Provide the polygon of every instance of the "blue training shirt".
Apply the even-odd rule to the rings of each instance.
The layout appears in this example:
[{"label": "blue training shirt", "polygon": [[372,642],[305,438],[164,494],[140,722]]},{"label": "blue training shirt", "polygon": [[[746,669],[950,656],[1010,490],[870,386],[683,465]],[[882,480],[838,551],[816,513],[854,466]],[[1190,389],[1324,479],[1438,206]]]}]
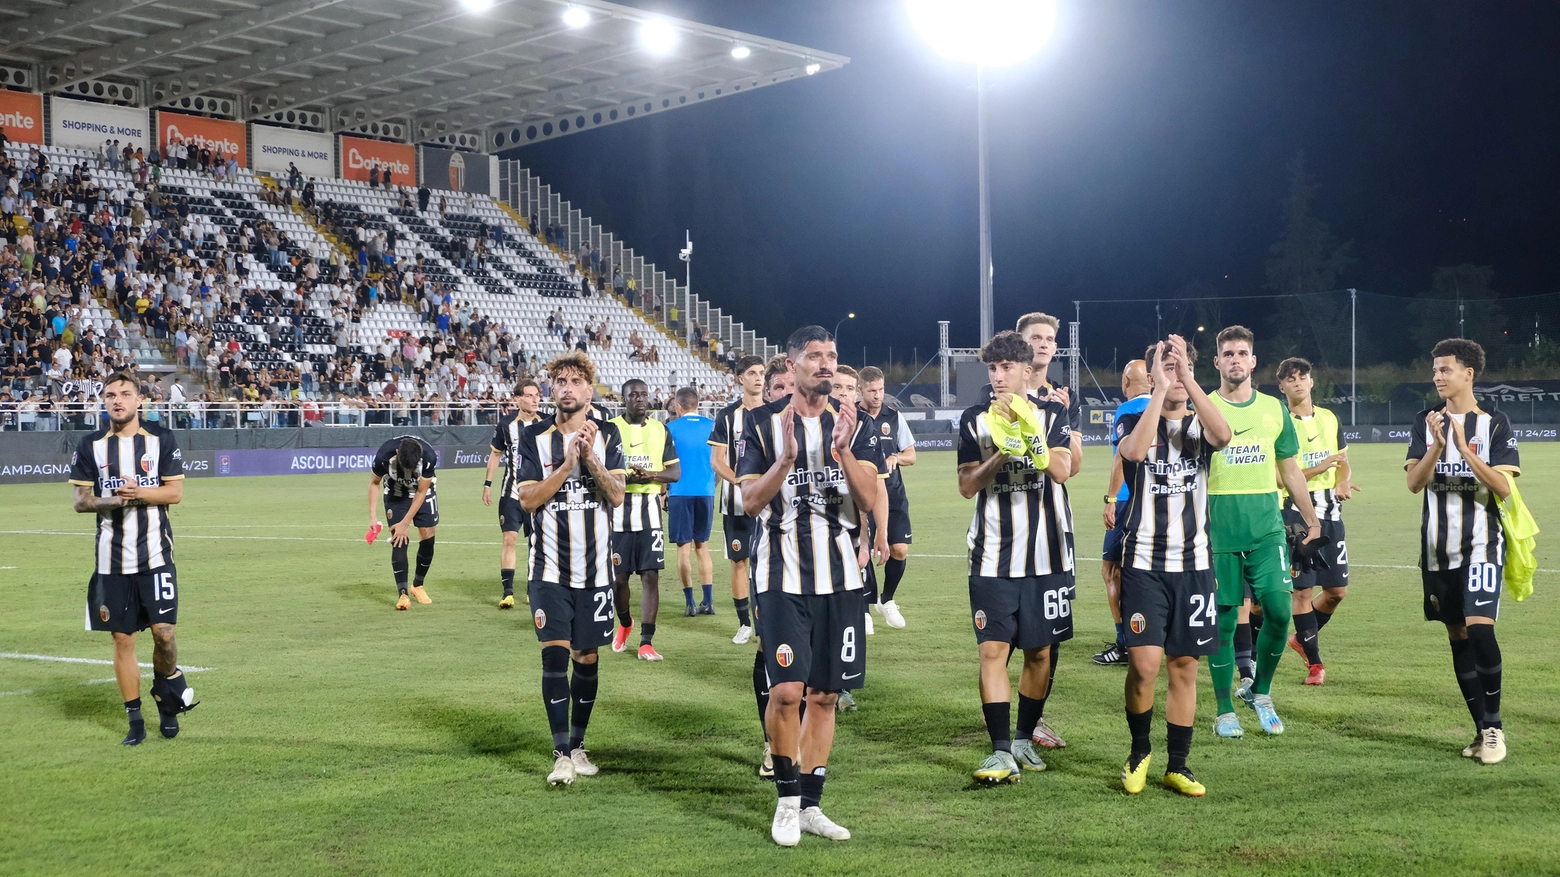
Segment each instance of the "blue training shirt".
[{"label": "blue training shirt", "polygon": [[[1118,421],[1124,416],[1142,414],[1145,410],[1151,398],[1151,394],[1144,394],[1126,401],[1117,407],[1113,418]],[[1118,504],[1127,502],[1130,498],[1130,491],[1125,479],[1117,494]],[[1110,433],[1113,449],[1117,446],[1118,442],[1115,431],[1113,428]]]},{"label": "blue training shirt", "polygon": [[713,497],[715,493],[715,476],[710,461],[711,455],[708,442],[714,426],[713,419],[694,414],[681,416],[666,423],[666,427],[674,443],[681,468],[680,479],[670,485],[669,496]]}]

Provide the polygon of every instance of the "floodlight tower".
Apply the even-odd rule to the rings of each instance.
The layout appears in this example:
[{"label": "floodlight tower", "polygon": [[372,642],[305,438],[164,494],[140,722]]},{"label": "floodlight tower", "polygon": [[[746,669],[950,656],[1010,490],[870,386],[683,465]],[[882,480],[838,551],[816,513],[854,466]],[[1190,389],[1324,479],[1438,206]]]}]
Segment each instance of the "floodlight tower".
[{"label": "floodlight tower", "polygon": [[986,68],[1014,65],[1036,55],[1054,30],[1056,12],[1053,0],[908,0],[907,7],[913,25],[934,50],[948,59],[974,64],[976,73],[980,264],[979,271],[981,344],[994,335],[993,276],[987,162],[986,112],[984,82]]}]

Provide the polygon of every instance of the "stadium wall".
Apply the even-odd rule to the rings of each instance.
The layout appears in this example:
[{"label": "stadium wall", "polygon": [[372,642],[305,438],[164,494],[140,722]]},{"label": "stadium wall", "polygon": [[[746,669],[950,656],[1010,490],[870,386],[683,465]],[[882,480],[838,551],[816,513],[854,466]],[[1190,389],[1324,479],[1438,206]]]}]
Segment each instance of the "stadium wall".
[{"label": "stadium wall", "polygon": [[[469,468],[486,466],[494,427],[488,426],[422,428],[414,431],[403,427],[381,426],[350,429],[316,428],[173,430],[189,477],[203,477],[368,472],[380,443],[412,431],[436,447],[439,468]],[[0,484],[60,482],[67,480],[73,452],[86,432],[0,432]]]}]

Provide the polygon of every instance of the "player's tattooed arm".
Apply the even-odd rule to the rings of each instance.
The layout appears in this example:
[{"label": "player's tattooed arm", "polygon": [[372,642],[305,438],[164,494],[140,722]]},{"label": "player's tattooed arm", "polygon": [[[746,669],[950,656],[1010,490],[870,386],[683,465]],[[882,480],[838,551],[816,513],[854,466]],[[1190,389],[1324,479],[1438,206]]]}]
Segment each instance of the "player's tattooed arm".
[{"label": "player's tattooed arm", "polygon": [[93,494],[91,486],[78,484],[74,486],[73,509],[79,513],[102,513],[123,507],[125,503],[124,499],[116,495],[108,497],[98,497]]},{"label": "player's tattooed arm", "polygon": [[593,444],[595,435],[593,424],[588,423],[576,440],[578,457],[595,481],[597,494],[611,506],[618,507],[623,503],[625,481],[624,476],[615,474],[608,470],[603,462],[595,453]]},{"label": "player's tattooed arm", "polygon": [[182,501],[183,480],[179,479],[154,488],[132,484],[127,484],[119,488],[115,493],[127,505],[174,505]]}]

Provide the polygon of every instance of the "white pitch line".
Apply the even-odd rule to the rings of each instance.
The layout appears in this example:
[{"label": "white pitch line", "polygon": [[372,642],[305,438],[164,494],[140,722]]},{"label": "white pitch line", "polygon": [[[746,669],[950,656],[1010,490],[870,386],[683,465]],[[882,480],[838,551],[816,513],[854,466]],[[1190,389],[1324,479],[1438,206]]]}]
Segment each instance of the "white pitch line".
[{"label": "white pitch line", "polygon": [[0,697],[6,696],[25,695],[32,693],[32,689],[24,689],[18,690],[0,692]]},{"label": "white pitch line", "polygon": [[[0,659],[34,660],[50,662],[113,666],[114,661],[106,659],[97,659],[10,652],[0,652]],[[194,667],[179,667],[186,672],[204,672],[214,668]],[[148,663],[137,663],[140,668],[152,668],[154,664]]]}]

